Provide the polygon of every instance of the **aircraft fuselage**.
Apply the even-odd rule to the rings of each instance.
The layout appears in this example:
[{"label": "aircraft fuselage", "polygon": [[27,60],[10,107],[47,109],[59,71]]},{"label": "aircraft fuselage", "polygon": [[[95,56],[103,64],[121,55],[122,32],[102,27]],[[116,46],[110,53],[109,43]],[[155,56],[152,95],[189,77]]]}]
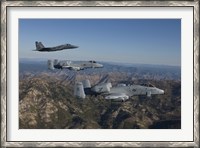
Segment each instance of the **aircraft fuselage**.
[{"label": "aircraft fuselage", "polygon": [[63,61],[58,61],[56,58],[54,61],[50,60],[48,60],[47,64],[49,69],[53,70],[54,68],[59,69],[66,69],[80,71],[78,70],[83,70],[89,68],[102,68],[103,66],[103,65],[98,63],[95,61],[88,61],[78,62],[78,63],[65,60]]},{"label": "aircraft fuselage", "polygon": [[37,42],[35,42],[36,48],[37,49],[33,51],[47,52],[56,51],[67,49],[79,48],[78,47],[78,46],[73,45],[69,44],[65,44],[53,47],[45,47],[42,43],[42,42],[35,41]]},{"label": "aircraft fuselage", "polygon": [[44,52],[49,51],[57,51],[67,49],[71,49],[78,48],[78,46],[76,46],[69,44],[64,44],[66,45],[62,45],[54,47],[47,47],[39,49],[38,51]]},{"label": "aircraft fuselage", "polygon": [[131,85],[129,86],[121,86],[113,87],[111,88],[109,93],[122,93],[126,94],[130,97],[132,96],[143,95],[147,95],[148,93],[148,92],[152,94],[164,94],[164,91],[155,87],[149,87],[137,85]]},{"label": "aircraft fuselage", "polygon": [[92,89],[88,88],[85,90],[85,94],[88,95],[98,95],[103,94],[101,95],[117,94],[125,94],[130,97],[132,96],[147,95],[149,98],[150,96],[148,95],[163,94],[164,94],[164,90],[154,87],[143,86],[139,85],[129,85],[127,86],[119,86],[111,87],[109,91],[107,92],[100,92],[103,88],[105,86],[99,87],[99,85],[97,90],[95,87],[95,85]]}]

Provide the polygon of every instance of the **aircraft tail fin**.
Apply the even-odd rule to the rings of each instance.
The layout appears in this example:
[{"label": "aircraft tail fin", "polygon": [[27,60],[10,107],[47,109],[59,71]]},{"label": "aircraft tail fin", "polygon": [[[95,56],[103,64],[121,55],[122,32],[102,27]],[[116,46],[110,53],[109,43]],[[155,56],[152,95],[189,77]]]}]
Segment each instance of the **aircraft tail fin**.
[{"label": "aircraft tail fin", "polygon": [[48,69],[53,70],[54,70],[54,65],[52,60],[48,60],[47,65],[48,65]]},{"label": "aircraft tail fin", "polygon": [[89,80],[87,79],[85,80],[82,81],[82,82],[84,89],[87,88],[91,88],[91,85]]},{"label": "aircraft tail fin", "polygon": [[74,96],[76,96],[76,97],[84,99],[86,96],[84,91],[83,84],[80,82],[79,82],[75,84],[74,92]]},{"label": "aircraft tail fin", "polygon": [[67,60],[69,61],[66,61],[66,65],[69,66],[71,65],[71,61]]},{"label": "aircraft tail fin", "polygon": [[58,59],[54,59],[54,60],[53,64],[56,65],[59,63]]},{"label": "aircraft tail fin", "polygon": [[41,50],[39,49],[45,48],[43,44],[41,43],[43,42],[37,42],[36,40],[35,44],[36,46],[36,50]]},{"label": "aircraft tail fin", "polygon": [[85,80],[82,81],[82,82],[84,89],[84,91],[86,95],[91,95],[95,93],[93,91],[92,93],[90,81],[87,79]]}]

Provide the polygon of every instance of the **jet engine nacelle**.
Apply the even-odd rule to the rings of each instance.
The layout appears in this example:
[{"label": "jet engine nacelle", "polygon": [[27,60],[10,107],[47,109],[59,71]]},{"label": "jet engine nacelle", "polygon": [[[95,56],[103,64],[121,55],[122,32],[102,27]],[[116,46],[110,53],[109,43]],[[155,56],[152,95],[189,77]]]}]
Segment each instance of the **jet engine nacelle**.
[{"label": "jet engine nacelle", "polygon": [[112,87],[111,83],[105,83],[103,84],[99,84],[93,87],[92,90],[93,91],[97,93],[105,93],[110,92],[110,88]]},{"label": "jet engine nacelle", "polygon": [[80,70],[80,67],[71,67],[68,69],[78,71]]}]

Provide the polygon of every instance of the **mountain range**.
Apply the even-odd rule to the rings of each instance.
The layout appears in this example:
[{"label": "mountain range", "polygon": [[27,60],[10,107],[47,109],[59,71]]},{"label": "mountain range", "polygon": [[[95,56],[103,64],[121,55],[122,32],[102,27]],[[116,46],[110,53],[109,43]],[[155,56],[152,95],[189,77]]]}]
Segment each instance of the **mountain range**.
[{"label": "mountain range", "polygon": [[[64,129],[118,129],[147,129],[151,128],[158,129],[181,129],[181,71],[180,67],[171,66],[133,65],[127,65],[112,63],[103,63],[104,67],[97,69],[87,69],[82,71],[56,70],[52,71],[47,69],[47,61],[22,61],[19,62],[19,129]],[[113,86],[117,85],[119,83],[132,84],[138,84],[146,82],[149,82],[153,84],[157,87],[165,90],[165,94],[154,96],[150,99],[145,96],[134,96],[125,102],[117,102],[104,99],[102,95],[96,96],[88,96],[84,99],[77,99],[73,94],[74,84],[77,82],[85,79],[89,79],[92,85],[102,82],[111,82]]]}]

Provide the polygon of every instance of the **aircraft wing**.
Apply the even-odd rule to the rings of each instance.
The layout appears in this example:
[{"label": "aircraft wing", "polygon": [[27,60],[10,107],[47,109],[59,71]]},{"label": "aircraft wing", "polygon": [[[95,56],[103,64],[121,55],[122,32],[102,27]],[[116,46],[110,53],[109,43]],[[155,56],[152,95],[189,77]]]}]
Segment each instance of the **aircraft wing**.
[{"label": "aircraft wing", "polygon": [[77,66],[62,66],[62,68],[65,68],[71,70],[78,70],[76,71],[81,70],[81,68]]},{"label": "aircraft wing", "polygon": [[130,98],[129,97],[129,96],[123,93],[112,93],[108,95],[104,98],[107,99],[120,100],[124,101]]},{"label": "aircraft wing", "polygon": [[109,82],[109,75],[107,75],[102,78],[100,80],[98,83],[98,84],[105,83]]}]

